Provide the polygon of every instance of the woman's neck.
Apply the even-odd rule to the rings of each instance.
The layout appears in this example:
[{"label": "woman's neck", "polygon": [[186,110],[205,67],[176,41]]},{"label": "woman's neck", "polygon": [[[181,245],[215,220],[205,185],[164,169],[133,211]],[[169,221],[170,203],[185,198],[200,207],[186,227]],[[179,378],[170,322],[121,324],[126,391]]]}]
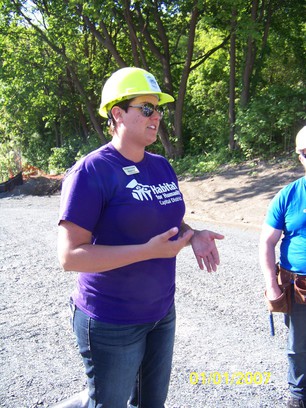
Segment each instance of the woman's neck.
[{"label": "woman's neck", "polygon": [[130,144],[124,144],[121,139],[118,138],[114,136],[111,143],[120,154],[127,159],[136,163],[137,163],[143,160],[144,156],[144,149],[138,149],[133,146]]}]

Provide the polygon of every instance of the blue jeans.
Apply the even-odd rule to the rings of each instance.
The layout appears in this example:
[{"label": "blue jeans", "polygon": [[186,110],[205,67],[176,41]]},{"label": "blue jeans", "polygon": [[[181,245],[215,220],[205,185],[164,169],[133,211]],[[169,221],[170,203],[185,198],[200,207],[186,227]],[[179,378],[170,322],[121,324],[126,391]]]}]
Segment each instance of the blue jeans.
[{"label": "blue jeans", "polygon": [[292,287],[292,307],[291,314],[285,316],[285,322],[289,330],[287,349],[289,367],[288,370],[288,382],[291,395],[295,398],[306,400],[306,305],[296,303],[294,299],[294,291]]},{"label": "blue jeans", "polygon": [[[156,322],[140,325],[120,325],[104,323],[91,318],[76,307],[72,324],[76,335],[79,348],[86,370],[90,401],[88,408],[126,408],[129,398],[134,405],[138,405],[142,408],[163,408],[167,395],[170,378],[175,330],[175,308],[174,305],[165,318]],[[141,401],[138,401],[136,389],[138,388],[137,377],[138,371],[142,372],[139,380]]]}]

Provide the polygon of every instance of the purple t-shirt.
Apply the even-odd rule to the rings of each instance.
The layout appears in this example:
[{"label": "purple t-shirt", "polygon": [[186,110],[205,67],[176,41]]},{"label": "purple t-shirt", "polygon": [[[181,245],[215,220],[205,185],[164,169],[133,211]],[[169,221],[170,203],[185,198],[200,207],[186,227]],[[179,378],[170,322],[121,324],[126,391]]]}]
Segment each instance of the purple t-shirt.
[{"label": "purple t-shirt", "polygon": [[[93,244],[118,245],[143,244],[154,236],[162,233],[175,226],[179,228],[185,212],[185,206],[178,185],[177,178],[169,162],[163,157],[146,152],[143,160],[137,163],[127,160],[109,143],[80,160],[69,172],[64,181],[61,198],[60,220],[68,220],[92,232]],[[105,322],[119,324],[141,324],[162,319],[173,305],[175,289],[175,257],[143,261],[102,273],[79,273],[76,290],[73,296],[76,306],[92,317]]]}]

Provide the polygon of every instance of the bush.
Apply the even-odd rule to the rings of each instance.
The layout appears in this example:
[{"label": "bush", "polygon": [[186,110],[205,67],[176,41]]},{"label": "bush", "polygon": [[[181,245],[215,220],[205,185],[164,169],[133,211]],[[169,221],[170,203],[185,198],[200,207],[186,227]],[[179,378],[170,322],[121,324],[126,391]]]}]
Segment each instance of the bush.
[{"label": "bush", "polygon": [[23,156],[28,164],[32,165],[41,170],[48,172],[48,162],[51,151],[52,143],[51,138],[42,138],[40,134],[37,132],[34,133],[23,142],[22,146],[22,150]]},{"label": "bush", "polygon": [[223,149],[219,149],[218,152],[212,152],[199,155],[187,155],[181,159],[170,159],[170,162],[178,176],[191,177],[200,177],[207,173],[215,171],[223,164],[232,164],[237,163],[245,159],[238,151],[231,151],[224,147]]},{"label": "bush", "polygon": [[21,156],[19,151],[10,141],[5,143],[0,143],[0,183],[4,182],[18,174],[22,170],[21,160]]},{"label": "bush", "polygon": [[74,159],[75,153],[71,151],[71,150],[70,146],[65,146],[61,147],[57,147],[51,148],[52,153],[49,158],[48,163],[48,170],[50,174],[62,174],[73,164],[75,160]]},{"label": "bush", "polygon": [[101,142],[96,133],[95,135],[90,135],[92,136],[88,138],[87,142],[82,144],[77,152],[75,159],[76,160],[78,160],[86,155],[92,151],[96,150],[97,149],[101,146]]},{"label": "bush", "polygon": [[97,136],[96,135],[89,137],[86,143],[83,143],[78,140],[72,140],[70,143],[60,147],[51,148],[52,153],[49,158],[48,163],[48,169],[51,174],[62,174],[69,168],[78,160],[85,155],[101,146],[101,144]]},{"label": "bush", "polygon": [[236,123],[239,145],[246,157],[249,158],[255,156],[270,157],[279,152],[290,152],[294,147],[294,142],[296,133],[306,116],[303,106],[305,103],[306,92],[302,90],[295,90],[278,86],[270,86],[267,90],[257,97],[253,99],[245,110],[241,110],[238,114]]}]

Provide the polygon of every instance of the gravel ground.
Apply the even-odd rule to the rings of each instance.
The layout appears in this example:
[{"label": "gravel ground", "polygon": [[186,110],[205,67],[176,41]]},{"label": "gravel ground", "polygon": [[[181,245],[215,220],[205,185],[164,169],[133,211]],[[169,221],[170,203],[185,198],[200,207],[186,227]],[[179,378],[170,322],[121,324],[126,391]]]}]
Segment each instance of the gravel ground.
[{"label": "gravel ground", "polygon": [[[287,334],[280,315],[274,315],[275,337],[270,336],[269,318],[263,298],[264,283],[257,260],[259,230],[238,228],[230,226],[208,225],[192,219],[190,224],[198,229],[209,228],[224,234],[226,238],[218,243],[222,263],[217,272],[209,274],[198,269],[190,248],[186,248],[178,255],[177,288],[176,301],[178,318],[173,369],[168,399],[168,408],[285,407],[287,395],[285,346]],[[1,372],[0,395],[0,408],[30,408],[49,407],[83,389],[86,383],[83,368],[69,324],[68,299],[75,283],[76,274],[63,272],[59,266],[56,255],[57,218],[59,203],[59,195],[45,196],[0,196],[0,282],[2,289],[0,296],[0,367]]]}]

